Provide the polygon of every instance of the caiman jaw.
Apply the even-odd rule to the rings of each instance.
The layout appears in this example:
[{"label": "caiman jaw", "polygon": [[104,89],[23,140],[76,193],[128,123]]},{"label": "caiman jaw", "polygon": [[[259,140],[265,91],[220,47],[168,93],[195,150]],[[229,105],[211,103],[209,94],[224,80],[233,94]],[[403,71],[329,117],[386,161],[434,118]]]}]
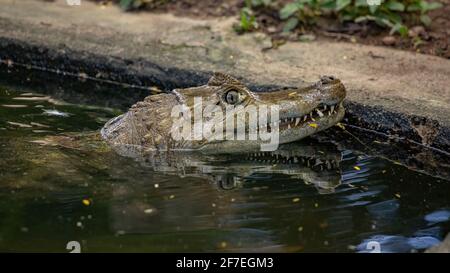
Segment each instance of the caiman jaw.
[{"label": "caiman jaw", "polygon": [[343,102],[339,102],[341,103],[331,105],[321,104],[310,112],[302,116],[295,117],[285,118],[280,119],[279,121],[274,123],[268,124],[268,128],[269,130],[277,125],[280,131],[284,130],[293,129],[299,128],[308,125],[314,128],[317,124],[319,122],[323,119],[331,119],[340,113],[343,108]]},{"label": "caiman jaw", "polygon": [[345,88],[339,80],[331,76],[323,76],[319,81],[314,84],[301,88],[288,88],[259,95],[258,98],[260,102],[279,106],[279,120],[273,121],[268,125],[268,129],[272,132],[272,127],[275,132],[279,131],[279,136],[280,144],[296,141],[320,131],[324,130],[336,124],[343,118],[345,111],[343,103],[346,93]]}]

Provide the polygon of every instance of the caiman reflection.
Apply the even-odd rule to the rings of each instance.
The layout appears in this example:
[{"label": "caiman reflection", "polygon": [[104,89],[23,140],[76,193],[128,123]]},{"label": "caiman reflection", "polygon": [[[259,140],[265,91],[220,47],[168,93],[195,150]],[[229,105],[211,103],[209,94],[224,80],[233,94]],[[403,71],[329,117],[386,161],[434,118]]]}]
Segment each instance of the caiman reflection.
[{"label": "caiman reflection", "polygon": [[[307,184],[314,185],[320,193],[332,193],[341,182],[341,173],[340,169],[341,153],[331,144],[327,144],[312,140],[281,145],[278,150],[271,152],[261,152],[237,154],[209,155],[209,156],[199,153],[173,152],[156,152],[134,151],[132,157],[137,159],[147,166],[158,172],[169,174],[177,174],[184,177],[189,176],[203,178],[218,185],[222,189],[234,189],[248,177],[257,174],[281,174],[302,180]],[[127,154],[131,156],[129,149]]]}]

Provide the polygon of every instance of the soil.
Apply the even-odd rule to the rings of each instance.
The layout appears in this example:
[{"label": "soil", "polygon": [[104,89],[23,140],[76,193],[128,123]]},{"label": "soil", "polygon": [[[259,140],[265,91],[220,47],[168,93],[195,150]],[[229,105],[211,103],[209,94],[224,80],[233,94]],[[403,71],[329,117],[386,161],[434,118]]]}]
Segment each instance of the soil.
[{"label": "soil", "polygon": [[[386,46],[404,50],[450,58],[450,0],[439,0],[445,7],[429,12],[432,21],[431,25],[425,28],[411,19],[407,23],[410,27],[409,37],[403,38],[398,35],[390,35],[388,29],[384,29],[372,24],[363,25],[351,23],[341,24],[335,19],[321,19],[313,25],[299,27],[295,32],[288,35],[283,34],[282,30],[284,22],[279,19],[277,11],[273,9],[261,8],[255,10],[259,30],[271,35],[277,46],[288,40],[308,39],[329,40],[338,40],[371,45]],[[185,16],[199,18],[207,18],[225,16],[238,16],[240,10],[244,5],[244,0],[150,0],[139,10],[161,13],[168,12],[180,16]],[[120,0],[92,0],[104,5],[111,4]],[[291,0],[277,1],[280,5]]]}]

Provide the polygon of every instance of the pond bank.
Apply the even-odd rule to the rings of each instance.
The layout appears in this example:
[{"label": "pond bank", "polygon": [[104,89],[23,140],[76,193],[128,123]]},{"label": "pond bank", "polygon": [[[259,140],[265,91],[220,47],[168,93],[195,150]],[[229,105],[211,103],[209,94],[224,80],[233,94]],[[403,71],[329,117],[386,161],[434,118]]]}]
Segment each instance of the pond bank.
[{"label": "pond bank", "polygon": [[330,42],[289,43],[275,50],[270,49],[271,43],[269,38],[260,33],[238,36],[230,29],[234,19],[196,20],[168,15],[123,13],[117,7],[109,6],[102,8],[84,0],[80,7],[71,7],[60,1],[53,3],[31,0],[16,1],[0,0],[0,47],[1,71],[11,70],[17,65],[66,75],[77,76],[81,79],[125,83],[140,90],[136,99],[144,94],[150,85],[166,90],[176,87],[193,86],[204,83],[213,71],[222,71],[238,77],[255,89],[263,89],[277,86],[296,85],[303,81],[316,81],[320,75],[331,74],[341,79],[348,88],[348,113],[346,123],[385,134],[407,138],[421,144],[450,152],[450,61],[436,57],[376,47]]}]

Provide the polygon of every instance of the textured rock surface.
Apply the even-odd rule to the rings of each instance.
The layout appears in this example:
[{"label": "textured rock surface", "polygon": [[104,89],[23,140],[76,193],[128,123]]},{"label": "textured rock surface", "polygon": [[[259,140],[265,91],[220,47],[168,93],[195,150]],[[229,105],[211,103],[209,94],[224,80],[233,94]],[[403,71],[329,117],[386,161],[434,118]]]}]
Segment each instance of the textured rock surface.
[{"label": "textured rock surface", "polygon": [[428,253],[450,253],[450,234],[448,234],[444,241],[440,244],[431,248],[426,251]]}]

